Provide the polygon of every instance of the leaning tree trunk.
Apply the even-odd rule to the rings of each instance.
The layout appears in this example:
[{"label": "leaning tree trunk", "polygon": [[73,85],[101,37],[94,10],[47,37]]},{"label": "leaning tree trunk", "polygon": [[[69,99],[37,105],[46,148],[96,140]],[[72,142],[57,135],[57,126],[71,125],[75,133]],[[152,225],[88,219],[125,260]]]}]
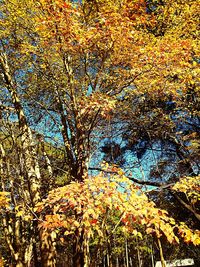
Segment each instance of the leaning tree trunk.
[{"label": "leaning tree trunk", "polygon": [[11,99],[16,113],[17,113],[19,124],[19,131],[20,131],[22,151],[25,165],[28,181],[24,181],[25,183],[28,182],[30,187],[30,201],[33,207],[40,199],[40,174],[39,165],[37,160],[36,153],[34,146],[34,141],[32,135],[32,133],[27,121],[22,105],[18,96],[17,89],[17,84],[14,84],[12,77],[10,73],[10,70],[6,54],[2,52],[0,56],[0,61],[3,72],[5,83],[8,90],[11,96]]},{"label": "leaning tree trunk", "polygon": [[156,239],[158,240],[158,244],[160,255],[161,263],[162,267],[166,267],[165,261],[163,253],[163,251],[161,243],[160,238]]},{"label": "leaning tree trunk", "polygon": [[[6,53],[0,53],[0,63],[2,71],[4,78],[5,85],[8,90],[10,94],[12,103],[14,107],[14,110],[18,117],[19,126],[20,146],[20,150],[23,167],[23,172],[20,179],[21,184],[20,185],[22,189],[23,193],[22,201],[25,209],[29,209],[31,217],[34,213],[33,210],[36,205],[41,199],[40,189],[41,187],[41,180],[39,164],[37,158],[32,132],[28,124],[17,90],[17,85],[12,77]],[[20,251],[24,255],[15,256],[12,251],[12,247],[10,245],[8,246],[13,257],[16,263],[18,259],[26,257],[26,263],[24,262],[22,266],[30,266],[31,262],[31,259],[34,255],[35,263],[38,262],[39,256],[35,246],[31,245],[36,243],[38,237],[36,236],[37,230],[37,224],[31,220],[30,223],[29,229],[31,229],[29,239],[23,241],[29,245]],[[48,252],[49,246],[53,247],[53,243],[48,242],[48,250],[46,247],[46,243],[43,244],[43,240],[40,238],[41,250],[41,256]],[[27,229],[22,229],[19,232],[19,236],[21,233],[21,240],[24,240],[23,233],[27,231]],[[51,257],[52,264],[47,266],[55,266],[55,258]],[[23,242],[21,243],[19,242],[20,249],[23,247]],[[50,260],[48,256],[47,257],[48,265]],[[12,234],[15,234],[15,231],[12,231]],[[24,225],[28,224],[24,221]],[[17,263],[19,267],[21,263]],[[22,216],[21,218],[22,222],[23,220]],[[23,226],[23,223],[20,225]]]}]

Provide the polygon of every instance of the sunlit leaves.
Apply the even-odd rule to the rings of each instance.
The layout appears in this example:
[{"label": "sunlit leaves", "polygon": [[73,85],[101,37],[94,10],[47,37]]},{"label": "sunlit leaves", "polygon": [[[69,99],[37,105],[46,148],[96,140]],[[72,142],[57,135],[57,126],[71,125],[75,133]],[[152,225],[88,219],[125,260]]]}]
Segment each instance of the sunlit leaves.
[{"label": "sunlit leaves", "polygon": [[[185,241],[199,245],[199,232],[193,232],[185,226],[180,226],[163,210],[157,208],[138,187],[131,184],[121,170],[114,176],[105,177],[101,173],[98,177],[84,179],[87,175],[87,170],[82,167],[91,154],[91,134],[94,129],[111,120],[114,113],[122,113],[121,120],[127,122],[125,114],[133,115],[137,126],[143,124],[143,129],[148,129],[149,138],[161,137],[165,140],[169,137],[164,135],[167,128],[168,134],[175,133],[176,124],[158,105],[158,101],[175,101],[184,99],[188,102],[186,93],[190,87],[198,100],[199,66],[198,15],[198,4],[193,1],[162,1],[124,0],[69,1],[59,0],[20,1],[14,0],[1,1],[1,19],[0,35],[2,48],[7,55],[16,85],[24,104],[28,106],[36,103],[44,110],[48,112],[48,120],[54,112],[56,118],[55,123],[61,118],[63,124],[58,127],[65,135],[66,169],[74,173],[71,177],[67,172],[65,182],[72,178],[80,181],[51,191],[46,200],[37,205],[37,213],[43,220],[40,226],[48,230],[55,229],[65,236],[84,233],[91,237],[96,234],[101,238],[105,237],[105,231],[115,232],[120,225],[124,232],[136,237],[141,237],[145,233],[158,237],[165,236],[170,243],[179,242],[178,237],[174,234],[178,231]],[[172,189],[184,194],[191,205],[196,206],[199,200],[199,177],[193,178],[186,177]],[[17,219],[31,222],[33,218],[20,203],[13,207]],[[199,145],[197,136],[188,136],[183,141],[191,141],[186,150],[198,151]],[[2,209],[10,205],[5,193],[0,193],[0,205]],[[140,108],[128,108],[128,99],[139,98]],[[156,105],[147,112],[147,120],[144,115],[148,97]],[[77,177],[77,169],[81,166],[83,172]],[[17,87],[24,80],[23,86]],[[189,103],[185,109],[190,109]],[[22,172],[15,167],[18,173]]]},{"label": "sunlit leaves", "polygon": [[82,97],[78,99],[79,108],[80,108],[79,116],[85,123],[87,126],[87,119],[88,119],[95,116],[94,115],[98,112],[102,117],[107,118],[108,118],[110,113],[114,110],[116,101],[114,100],[110,97],[105,94],[98,93],[94,93],[88,96],[82,96]]},{"label": "sunlit leaves", "polygon": [[200,201],[200,176],[197,176],[193,177],[185,177],[183,178],[173,186],[173,190],[178,191],[176,192],[181,192],[185,194],[190,202],[194,205],[196,203]]},{"label": "sunlit leaves", "polygon": [[10,193],[8,192],[0,192],[0,209],[8,209],[10,206],[10,197],[9,199]]},{"label": "sunlit leaves", "polygon": [[[152,202],[132,184],[125,177],[118,175],[108,177],[99,176],[87,179],[82,183],[73,182],[66,186],[54,190],[50,192],[48,198],[39,203],[37,209],[38,212],[45,212],[48,214],[40,226],[46,229],[56,229],[61,232],[65,228],[65,235],[75,234],[76,230],[81,234],[83,230],[90,236],[96,232],[98,235],[103,236],[105,226],[109,227],[110,231],[115,231],[120,224],[124,229],[124,231],[135,236],[141,235],[140,231],[140,227],[144,227],[147,234],[155,235],[158,237],[164,235],[170,243],[175,242],[179,242],[178,238],[175,234],[176,230],[180,228],[180,234],[188,242],[192,242],[198,245],[199,232],[194,233],[183,224],[179,226],[172,217],[171,219],[166,211],[156,208],[154,203]],[[119,218],[111,227],[110,220],[117,217]]]},{"label": "sunlit leaves", "polygon": [[195,245],[200,245],[200,231],[198,230],[191,232],[189,228],[186,225],[182,224],[184,225],[180,225],[179,230],[178,228],[179,233],[183,238],[186,243],[190,243],[191,242]]},{"label": "sunlit leaves", "polygon": [[[175,30],[179,25],[169,24],[168,26],[171,31],[167,31],[165,35],[161,36],[155,36],[149,29],[148,24],[153,20],[155,21],[160,19],[159,15],[150,12],[146,12],[147,7],[144,1],[96,1],[94,6],[86,1],[83,5],[69,1],[41,1],[42,10],[39,5],[39,13],[41,17],[38,22],[38,34],[42,36],[41,40],[44,45],[60,54],[64,52],[72,54],[75,58],[85,56],[89,64],[88,68],[93,67],[94,74],[89,69],[87,75],[90,75],[90,83],[95,89],[117,91],[122,87],[126,88],[126,84],[130,85],[132,83],[142,92],[150,92],[156,91],[162,96],[163,92],[171,93],[176,97],[180,96],[180,90],[184,91],[187,84],[191,82],[196,82],[196,67],[192,74],[190,71],[192,66],[194,50],[197,44],[190,38],[185,36],[180,38],[180,32]],[[184,5],[174,3],[166,6],[161,5],[156,8],[162,9],[161,15],[169,17],[177,17],[176,11],[177,7],[184,13]],[[185,16],[183,21],[187,21],[187,16]],[[94,64],[94,60],[98,61]]]}]

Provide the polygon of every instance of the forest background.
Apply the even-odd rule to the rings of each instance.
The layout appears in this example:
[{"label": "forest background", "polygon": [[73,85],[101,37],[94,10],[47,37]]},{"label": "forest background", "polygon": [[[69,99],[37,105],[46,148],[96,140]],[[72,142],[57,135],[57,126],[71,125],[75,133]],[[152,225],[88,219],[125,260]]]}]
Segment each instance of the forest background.
[{"label": "forest background", "polygon": [[200,238],[199,225],[200,218],[199,133],[200,126],[199,111],[199,19],[200,9],[199,1],[123,0],[66,1],[62,0],[0,0],[0,7],[0,187],[1,266],[75,266],[154,266],[155,260],[160,260],[165,267],[164,259],[193,258],[198,267]]}]

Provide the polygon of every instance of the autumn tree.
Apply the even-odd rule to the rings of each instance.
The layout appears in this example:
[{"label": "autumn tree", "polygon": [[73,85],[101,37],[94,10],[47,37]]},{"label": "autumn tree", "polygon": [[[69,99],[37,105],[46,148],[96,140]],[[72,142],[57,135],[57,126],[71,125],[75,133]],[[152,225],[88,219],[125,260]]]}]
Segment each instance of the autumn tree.
[{"label": "autumn tree", "polygon": [[[61,241],[65,243],[65,237],[72,235],[73,240],[79,239],[79,243],[74,241],[75,246],[81,246],[76,248],[76,252],[74,255],[74,266],[80,266],[84,265],[89,266],[90,257],[89,246],[89,241],[93,238],[96,231],[99,238],[98,250],[100,248],[104,239],[109,243],[118,226],[122,225],[124,232],[139,238],[143,237],[142,236],[141,230],[144,226],[147,233],[155,235],[158,239],[159,246],[161,236],[165,235],[169,243],[179,242],[179,238],[175,235],[176,229],[186,242],[192,242],[197,245],[199,244],[199,231],[193,233],[186,225],[182,224],[179,226],[166,212],[155,207],[155,205],[142,193],[138,187],[134,187],[132,183],[119,171],[119,175],[107,177],[100,175],[94,178],[87,179],[82,183],[73,182],[65,187],[62,187],[50,192],[49,197],[42,202],[38,204],[38,211],[45,209],[45,220],[39,225],[48,231],[57,233],[59,237],[62,232]],[[115,222],[111,223],[114,214],[118,218]],[[125,192],[120,192],[120,186],[125,186]]]},{"label": "autumn tree", "polygon": [[[198,36],[197,20],[198,10],[196,1],[180,1],[145,1],[141,0],[129,1],[98,0],[94,1],[32,0],[9,0],[0,2],[1,11],[0,48],[1,91],[0,95],[1,121],[1,190],[10,192],[11,211],[3,211],[2,219],[5,231],[5,237],[12,264],[19,266],[56,266],[56,234],[45,230],[49,226],[37,228],[43,214],[35,214],[36,206],[48,195],[48,191],[56,186],[55,176],[64,176],[64,183],[75,182],[70,184],[69,188],[75,186],[74,191],[89,186],[88,169],[91,164],[93,152],[98,148],[101,140],[109,136],[108,132],[112,124],[120,125],[124,137],[127,130],[136,131],[129,127],[132,123],[131,118],[137,118],[137,125],[142,125],[148,136],[150,132],[149,126],[143,115],[146,98],[157,105],[158,99],[165,102],[169,97],[181,107],[188,99],[195,98],[195,105],[187,109],[191,116],[197,116],[198,80]],[[77,239],[74,249],[74,264],[88,264],[88,259],[82,249],[87,250],[84,243],[85,229],[78,232],[74,228]],[[57,137],[61,156],[52,165],[52,159],[56,157],[47,148],[47,136],[53,139],[51,146]],[[170,133],[174,120],[163,116],[158,126],[157,133],[163,136],[163,128],[166,122]],[[145,115],[155,121],[162,112],[162,108],[149,105],[149,111]],[[57,210],[55,209],[56,223],[64,223]],[[57,193],[68,190],[69,187],[58,189]],[[188,140],[197,139],[196,135],[188,136]],[[87,227],[88,231],[93,231],[91,222]],[[184,152],[179,142],[178,147],[180,153]],[[134,107],[135,100],[140,108]],[[92,196],[89,192],[87,202]],[[141,182],[131,177],[134,182]],[[198,240],[195,234],[193,240]],[[108,196],[107,201],[113,200]],[[44,209],[47,216],[49,211]],[[55,154],[59,150],[53,149]],[[113,171],[112,167],[107,172]],[[86,214],[90,210],[86,208]]]},{"label": "autumn tree", "polygon": [[[127,166],[127,173],[133,172],[132,179],[136,181],[134,175],[138,173],[138,167],[140,170],[142,180],[137,181],[141,184],[151,185],[162,189],[168,190],[175,198],[180,200],[180,204],[184,206],[190,213],[195,215],[191,206],[184,205],[184,199],[181,200],[170,188],[172,184],[178,181],[181,177],[188,176],[197,176],[199,172],[199,84],[198,76],[199,74],[199,43],[197,21],[198,15],[195,1],[183,1],[179,3],[172,1],[147,1],[147,11],[155,20],[145,28],[150,34],[154,36],[155,46],[152,52],[154,54],[151,72],[146,73],[146,79],[141,82],[136,78],[134,85],[138,90],[131,90],[121,98],[120,106],[113,122],[113,137],[118,130],[119,136],[118,140],[122,139],[126,144],[120,147],[116,137],[114,137],[116,142],[105,144],[103,151],[112,159],[111,162],[121,164],[125,169]],[[149,170],[144,171],[143,167],[151,161],[151,166],[148,166]],[[178,47],[182,42],[187,45],[179,49]],[[134,161],[129,160],[130,166],[127,159],[134,158]],[[151,81],[151,74],[155,76]],[[177,55],[180,60],[175,60]],[[110,152],[114,151],[115,155]]]}]

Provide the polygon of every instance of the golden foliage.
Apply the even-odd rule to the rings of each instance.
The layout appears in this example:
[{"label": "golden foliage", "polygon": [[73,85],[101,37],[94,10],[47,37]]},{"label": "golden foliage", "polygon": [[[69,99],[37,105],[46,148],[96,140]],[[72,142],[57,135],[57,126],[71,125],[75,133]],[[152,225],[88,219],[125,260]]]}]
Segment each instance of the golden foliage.
[{"label": "golden foliage", "polygon": [[174,219],[169,217],[168,213],[164,210],[158,209],[152,201],[149,201],[145,194],[141,192],[139,188],[135,186],[124,176],[119,174],[112,177],[105,177],[101,174],[95,177],[86,179],[83,183],[73,182],[66,186],[54,190],[50,192],[48,198],[39,203],[37,207],[37,212],[46,211],[48,215],[46,215],[44,221],[39,225],[45,229],[61,231],[65,228],[65,235],[73,235],[77,231],[80,233],[84,230],[88,237],[93,236],[96,231],[98,235],[103,236],[105,225],[108,225],[111,217],[116,216],[119,221],[113,225],[111,231],[115,231],[119,224],[123,227],[124,231],[134,235],[141,236],[142,234],[139,229],[142,225],[146,229],[146,233],[159,237],[164,235],[170,243],[175,242],[176,244],[179,240],[175,233],[177,229],[186,242],[191,242],[196,245],[200,245],[200,234],[198,230],[194,232],[183,223],[180,225],[176,223]]}]

